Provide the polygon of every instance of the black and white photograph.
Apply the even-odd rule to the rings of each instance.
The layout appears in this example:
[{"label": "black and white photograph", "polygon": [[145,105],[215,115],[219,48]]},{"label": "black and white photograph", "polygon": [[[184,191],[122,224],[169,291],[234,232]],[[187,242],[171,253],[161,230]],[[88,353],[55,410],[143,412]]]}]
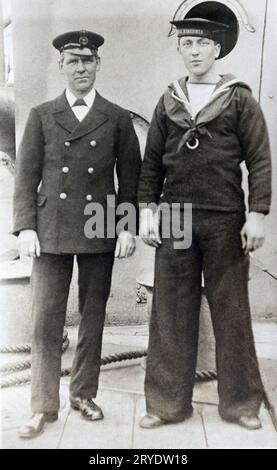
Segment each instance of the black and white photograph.
[{"label": "black and white photograph", "polygon": [[0,0],[0,404],[1,450],[75,450],[86,452],[88,465],[111,465],[118,468],[136,464],[190,465],[194,450],[277,450],[277,126],[277,28],[277,0]]}]

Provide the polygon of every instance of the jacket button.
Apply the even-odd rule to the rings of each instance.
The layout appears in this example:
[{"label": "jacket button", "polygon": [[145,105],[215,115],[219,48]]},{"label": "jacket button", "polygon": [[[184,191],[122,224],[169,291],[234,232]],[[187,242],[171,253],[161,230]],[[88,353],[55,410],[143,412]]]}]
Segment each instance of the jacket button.
[{"label": "jacket button", "polygon": [[93,174],[94,170],[94,169],[90,167],[89,169],[88,167],[88,172],[89,174]]},{"label": "jacket button", "polygon": [[70,147],[71,143],[69,141],[65,141],[64,145],[67,147]]},{"label": "jacket button", "polygon": [[69,172],[69,168],[65,166],[65,167],[62,168],[62,172],[64,173],[68,173]]},{"label": "jacket button", "polygon": [[91,146],[94,147],[95,147],[97,143],[96,142],[95,140],[92,140],[90,143]]},{"label": "jacket button", "polygon": [[86,195],[86,200],[88,201],[92,201],[92,195],[88,195],[90,194]]},{"label": "jacket button", "polygon": [[61,193],[60,195],[60,199],[64,200],[65,199],[67,198],[67,194],[65,193]]}]

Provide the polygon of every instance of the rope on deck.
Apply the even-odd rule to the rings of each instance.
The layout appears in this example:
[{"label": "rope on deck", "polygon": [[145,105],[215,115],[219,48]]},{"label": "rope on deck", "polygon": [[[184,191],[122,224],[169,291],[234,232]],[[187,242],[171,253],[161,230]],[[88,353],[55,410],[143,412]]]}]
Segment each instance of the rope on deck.
[{"label": "rope on deck", "polygon": [[[117,353],[103,357],[100,362],[101,366],[123,361],[141,358],[147,356],[147,350],[143,350],[139,351],[132,351]],[[31,363],[30,359],[25,361],[21,361],[5,364],[0,367],[0,374],[3,375],[22,371],[31,368]],[[31,373],[26,375],[14,376],[0,381],[0,388],[6,388],[30,383],[31,379]],[[25,345],[5,346],[0,348],[0,353],[14,353],[31,352],[31,344],[23,344]],[[216,379],[217,375],[216,371],[212,370],[207,371],[203,370],[201,371],[196,371],[195,378],[196,382],[212,380]],[[68,334],[67,330],[64,330],[63,338],[62,353],[68,348],[69,344]],[[61,370],[61,376],[70,376],[72,368],[65,368]]]}]

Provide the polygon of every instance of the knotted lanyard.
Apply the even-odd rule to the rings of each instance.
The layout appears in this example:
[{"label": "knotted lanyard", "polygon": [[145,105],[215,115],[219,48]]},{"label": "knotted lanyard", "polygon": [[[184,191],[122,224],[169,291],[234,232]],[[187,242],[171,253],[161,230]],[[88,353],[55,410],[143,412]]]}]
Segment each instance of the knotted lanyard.
[{"label": "knotted lanyard", "polygon": [[233,97],[238,84],[249,89],[248,85],[236,78],[230,74],[222,76],[209,100],[203,108],[199,110],[193,119],[190,113],[190,104],[187,95],[187,89],[186,84],[187,78],[182,78],[172,83],[166,91],[164,95],[164,99],[165,111],[169,118],[185,131],[177,147],[177,153],[181,150],[185,144],[192,150],[198,147],[200,135],[208,135],[212,140],[212,136],[206,126],[206,124],[218,117],[229,105]]}]

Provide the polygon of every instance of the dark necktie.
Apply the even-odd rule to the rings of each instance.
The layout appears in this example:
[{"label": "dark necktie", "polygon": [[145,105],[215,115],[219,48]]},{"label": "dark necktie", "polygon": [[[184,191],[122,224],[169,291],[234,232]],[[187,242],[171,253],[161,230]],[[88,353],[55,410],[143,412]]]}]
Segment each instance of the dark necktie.
[{"label": "dark necktie", "polygon": [[87,106],[86,101],[85,103],[84,99],[78,99],[73,103],[72,107],[79,106]]}]

